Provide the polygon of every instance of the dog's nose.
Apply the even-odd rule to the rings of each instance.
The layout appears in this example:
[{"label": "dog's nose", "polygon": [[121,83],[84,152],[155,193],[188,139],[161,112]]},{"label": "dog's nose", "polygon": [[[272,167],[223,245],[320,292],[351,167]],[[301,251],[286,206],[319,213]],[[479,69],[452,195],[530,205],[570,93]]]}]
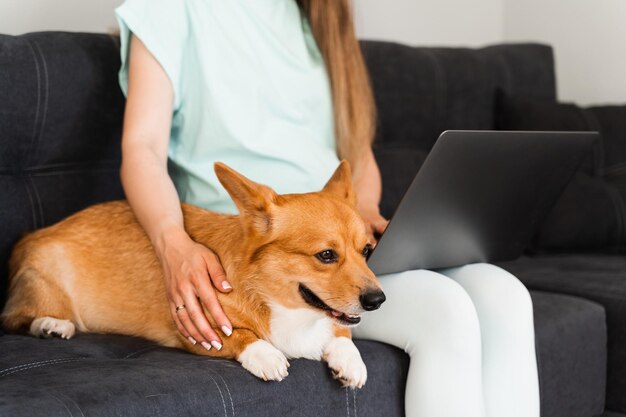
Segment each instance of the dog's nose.
[{"label": "dog's nose", "polygon": [[370,311],[378,309],[382,303],[386,300],[386,296],[383,292],[379,290],[369,291],[362,293],[359,299],[362,306],[366,311]]}]

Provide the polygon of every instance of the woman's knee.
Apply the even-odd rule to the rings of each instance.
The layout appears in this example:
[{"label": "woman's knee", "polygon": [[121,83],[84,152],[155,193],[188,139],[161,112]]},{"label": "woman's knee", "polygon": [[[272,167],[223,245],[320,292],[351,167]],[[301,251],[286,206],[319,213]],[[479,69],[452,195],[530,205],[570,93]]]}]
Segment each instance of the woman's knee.
[{"label": "woman's knee", "polygon": [[447,270],[441,272],[449,276],[463,287],[472,299],[477,309],[487,309],[490,314],[507,314],[519,317],[525,317],[532,316],[532,300],[528,290],[520,280],[509,272],[495,265],[484,263],[477,263]]},{"label": "woman's knee", "polygon": [[438,346],[445,345],[453,349],[473,343],[479,343],[480,337],[480,331],[477,314],[473,302],[462,286],[447,277],[432,271],[424,270],[408,271],[390,276],[383,276],[380,280],[387,295],[387,302],[380,308],[380,313],[393,316],[393,320],[397,320],[400,327],[399,331],[405,332],[410,345],[431,346]]}]

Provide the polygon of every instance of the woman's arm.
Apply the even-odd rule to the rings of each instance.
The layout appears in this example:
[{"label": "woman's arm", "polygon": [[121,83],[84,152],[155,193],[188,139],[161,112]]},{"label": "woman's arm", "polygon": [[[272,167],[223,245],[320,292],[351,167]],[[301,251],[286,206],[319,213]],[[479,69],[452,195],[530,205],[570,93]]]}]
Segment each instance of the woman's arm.
[{"label": "woman's arm", "polygon": [[353,184],[357,199],[357,207],[367,226],[367,232],[373,244],[377,241],[376,237],[383,233],[389,222],[381,216],[379,207],[382,191],[382,184],[380,172],[371,147],[363,155],[361,159],[354,164],[353,177]]},{"label": "woman's arm", "polygon": [[[180,201],[173,183],[167,172],[167,156],[173,109],[173,88],[164,70],[139,39],[131,35],[128,95],[125,111],[122,141],[122,157],[121,178],[126,196],[138,220],[148,235],[161,262],[172,316],[180,332],[193,343],[197,341],[210,348],[208,342],[217,347],[221,346],[221,339],[211,327],[197,299],[202,301],[225,334],[229,335],[232,327],[221,308],[210,280],[222,291],[231,290],[217,256],[207,248],[194,242],[185,231]],[[176,306],[185,304],[185,308],[176,313]]]}]

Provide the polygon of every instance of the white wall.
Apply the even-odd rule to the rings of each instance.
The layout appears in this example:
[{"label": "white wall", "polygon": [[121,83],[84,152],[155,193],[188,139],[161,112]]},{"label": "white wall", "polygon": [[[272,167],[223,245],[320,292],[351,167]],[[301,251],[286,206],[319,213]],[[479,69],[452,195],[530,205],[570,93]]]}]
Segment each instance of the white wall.
[{"label": "white wall", "polygon": [[[560,99],[584,104],[595,103],[626,103],[626,0],[363,0],[353,0],[358,35],[362,38],[390,40],[414,45],[477,46],[506,41],[537,41],[554,45],[557,64],[557,80]],[[110,32],[118,27],[112,10],[124,0],[0,0],[0,33],[16,34],[41,30],[62,30],[96,32]]]},{"label": "white wall", "polygon": [[0,33],[9,34],[18,34],[35,31],[50,30],[60,30],[94,32],[111,32],[118,27],[112,10],[124,0],[0,0]]},{"label": "white wall", "polygon": [[[392,40],[412,44],[455,45],[478,45],[495,42],[502,40],[502,0],[357,0],[353,0],[358,35],[363,38]],[[0,0],[0,33],[17,34],[42,30],[63,30],[97,32],[108,32],[117,27],[112,10],[124,0]]]},{"label": "white wall", "polygon": [[501,41],[503,37],[503,0],[353,0],[357,32],[359,38],[391,40],[415,45],[480,46]]},{"label": "white wall", "polygon": [[573,101],[583,104],[598,103],[626,103],[626,0],[504,0],[504,41],[540,41],[554,46],[557,66],[557,81],[560,100]]}]

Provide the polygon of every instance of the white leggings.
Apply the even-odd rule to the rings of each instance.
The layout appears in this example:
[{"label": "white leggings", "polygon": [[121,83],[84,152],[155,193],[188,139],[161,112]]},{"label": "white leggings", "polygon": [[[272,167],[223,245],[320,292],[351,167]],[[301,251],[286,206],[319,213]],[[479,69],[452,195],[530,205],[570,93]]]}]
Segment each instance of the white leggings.
[{"label": "white leggings", "polygon": [[386,342],[402,349],[411,356],[405,395],[406,417],[539,417],[539,391],[534,339],[534,329],[531,297],[525,287],[515,276],[496,266],[482,263],[437,271],[417,270],[378,277],[388,298],[378,311],[365,314],[361,324],[353,330],[354,337]]}]

